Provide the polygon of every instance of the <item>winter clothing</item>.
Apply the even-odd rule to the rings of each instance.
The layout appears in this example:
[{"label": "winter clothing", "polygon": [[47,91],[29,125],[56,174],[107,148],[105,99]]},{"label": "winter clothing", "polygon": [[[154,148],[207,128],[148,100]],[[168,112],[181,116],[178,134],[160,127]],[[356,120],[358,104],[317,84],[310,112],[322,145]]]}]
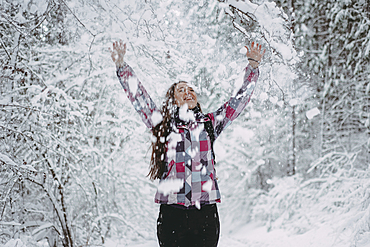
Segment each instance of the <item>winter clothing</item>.
[{"label": "winter clothing", "polygon": [[200,210],[194,207],[193,209],[189,209],[183,206],[183,208],[174,207],[166,204],[162,204],[157,222],[157,234],[160,247],[216,247],[218,242],[220,230],[220,226],[217,208],[216,204],[213,204],[202,206]]},{"label": "winter clothing", "polygon": [[[252,94],[259,75],[259,69],[253,69],[250,65],[245,68],[245,73],[242,86],[237,93],[235,97],[232,97],[216,111],[208,114],[203,114],[198,109],[194,109],[194,118],[191,120],[184,120],[181,115],[182,111],[175,117],[174,121],[176,128],[167,138],[167,152],[164,157],[166,164],[166,169],[161,179],[159,187],[170,187],[170,189],[158,189],[155,198],[155,203],[166,204],[178,204],[186,207],[204,204],[213,204],[220,201],[221,198],[216,178],[216,172],[214,168],[214,157],[212,157],[211,141],[207,132],[204,127],[204,122],[211,121],[214,128],[214,138],[216,139],[221,133],[242,111],[250,100]],[[122,67],[117,69],[117,75],[122,86],[134,107],[148,128],[153,129],[158,122],[159,111],[141,83],[137,78],[132,68],[126,64]],[[181,186],[174,187],[174,183]]]}]

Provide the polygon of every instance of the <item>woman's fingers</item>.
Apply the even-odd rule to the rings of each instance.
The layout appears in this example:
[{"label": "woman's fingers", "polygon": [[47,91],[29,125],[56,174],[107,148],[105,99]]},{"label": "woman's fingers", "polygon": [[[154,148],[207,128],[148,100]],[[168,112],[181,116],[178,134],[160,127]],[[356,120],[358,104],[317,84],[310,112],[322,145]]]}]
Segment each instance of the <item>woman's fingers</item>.
[{"label": "woman's fingers", "polygon": [[126,43],[122,43],[124,42],[121,40],[119,41],[117,41],[113,42],[113,51],[115,51],[119,54],[121,55],[122,54],[124,56],[126,52],[127,46],[126,48]]},{"label": "woman's fingers", "polygon": [[113,42],[113,51],[110,49],[111,52],[116,52],[121,55],[125,55],[127,47],[126,48],[126,43],[122,43],[124,42],[121,40],[119,42],[117,41]]},{"label": "woman's fingers", "polygon": [[117,41],[114,41],[113,44],[113,49],[109,48],[110,53],[111,51],[111,56],[114,63],[119,67],[124,66],[124,56],[126,52],[126,47],[127,49],[126,43],[125,43],[121,40]]},{"label": "woman's fingers", "polygon": [[245,47],[247,50],[246,56],[249,58],[259,61],[261,61],[261,60],[264,55],[266,51],[266,49],[265,48],[262,52],[262,45],[256,42],[256,43],[253,41],[250,46],[250,48],[247,47],[249,46],[245,46]]}]

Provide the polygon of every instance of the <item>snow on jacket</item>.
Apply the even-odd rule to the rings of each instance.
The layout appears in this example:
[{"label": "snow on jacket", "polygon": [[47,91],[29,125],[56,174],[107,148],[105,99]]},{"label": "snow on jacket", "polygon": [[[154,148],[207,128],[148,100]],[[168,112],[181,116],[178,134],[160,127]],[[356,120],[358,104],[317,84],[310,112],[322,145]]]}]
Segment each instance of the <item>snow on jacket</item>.
[{"label": "snow on jacket", "polygon": [[[161,178],[155,198],[155,203],[166,204],[179,204],[188,207],[192,205],[198,207],[203,204],[212,204],[220,201],[221,197],[216,178],[216,172],[214,166],[214,157],[212,156],[211,141],[204,126],[204,122],[211,121],[214,128],[214,136],[216,140],[224,129],[230,125],[233,120],[237,118],[249,102],[255,87],[259,74],[259,69],[253,69],[249,64],[245,69],[245,73],[243,83],[236,96],[231,98],[219,108],[215,112],[204,114],[199,111],[194,112],[193,118],[187,119],[189,121],[175,121],[176,125],[176,130],[169,135],[167,145],[167,152],[164,157],[166,164],[165,172]],[[130,66],[126,64],[123,67],[117,68],[117,75],[121,84],[129,99],[147,127],[151,129],[161,121],[161,117],[160,112],[139,80]],[[181,119],[182,108],[180,108],[180,117]]]}]

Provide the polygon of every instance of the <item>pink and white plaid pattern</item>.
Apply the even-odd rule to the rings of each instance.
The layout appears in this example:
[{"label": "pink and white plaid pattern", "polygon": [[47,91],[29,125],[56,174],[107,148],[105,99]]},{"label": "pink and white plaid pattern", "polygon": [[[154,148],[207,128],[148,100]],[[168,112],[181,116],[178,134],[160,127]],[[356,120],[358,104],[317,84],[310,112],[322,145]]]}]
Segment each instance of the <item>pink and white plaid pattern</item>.
[{"label": "pink and white plaid pattern", "polygon": [[[231,97],[227,102],[214,112],[206,115],[199,112],[195,114],[195,121],[188,124],[177,124],[177,131],[171,134],[169,142],[171,142],[171,137],[177,143],[172,143],[168,146],[168,150],[165,157],[166,164],[166,171],[161,179],[160,183],[173,180],[180,181],[181,179],[182,187],[178,190],[170,190],[165,192],[158,190],[155,196],[155,202],[162,204],[179,204],[187,207],[193,205],[212,204],[220,201],[221,197],[216,178],[216,173],[211,148],[211,141],[204,127],[204,122],[208,121],[212,121],[215,139],[219,136],[224,129],[229,126],[234,119],[240,114],[250,100],[256,84],[259,74],[258,69],[253,69],[250,65],[245,68],[244,82],[235,97]],[[126,63],[125,66],[117,69],[117,74],[120,82],[128,96],[129,99],[135,108],[148,128],[153,129],[153,113],[159,111],[131,68]],[[130,85],[136,86],[136,89],[130,89]]]}]

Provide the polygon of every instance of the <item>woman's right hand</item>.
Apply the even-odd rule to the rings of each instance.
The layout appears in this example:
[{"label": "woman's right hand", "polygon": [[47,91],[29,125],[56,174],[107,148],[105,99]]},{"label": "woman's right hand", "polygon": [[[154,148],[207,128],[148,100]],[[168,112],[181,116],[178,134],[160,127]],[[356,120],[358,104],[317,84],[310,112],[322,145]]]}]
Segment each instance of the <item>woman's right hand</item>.
[{"label": "woman's right hand", "polygon": [[246,55],[249,61],[249,62],[253,68],[257,68],[266,51],[266,49],[265,49],[262,51],[261,52],[262,47],[260,44],[256,43],[256,46],[254,41],[253,43],[252,41],[251,46],[249,50],[247,45],[244,47],[248,50],[247,51]]},{"label": "woman's right hand", "polygon": [[122,43],[124,42],[121,40],[113,42],[113,50],[112,50],[109,48],[113,62],[115,63],[117,68],[125,66],[124,65],[124,56],[126,52],[126,43]]}]

